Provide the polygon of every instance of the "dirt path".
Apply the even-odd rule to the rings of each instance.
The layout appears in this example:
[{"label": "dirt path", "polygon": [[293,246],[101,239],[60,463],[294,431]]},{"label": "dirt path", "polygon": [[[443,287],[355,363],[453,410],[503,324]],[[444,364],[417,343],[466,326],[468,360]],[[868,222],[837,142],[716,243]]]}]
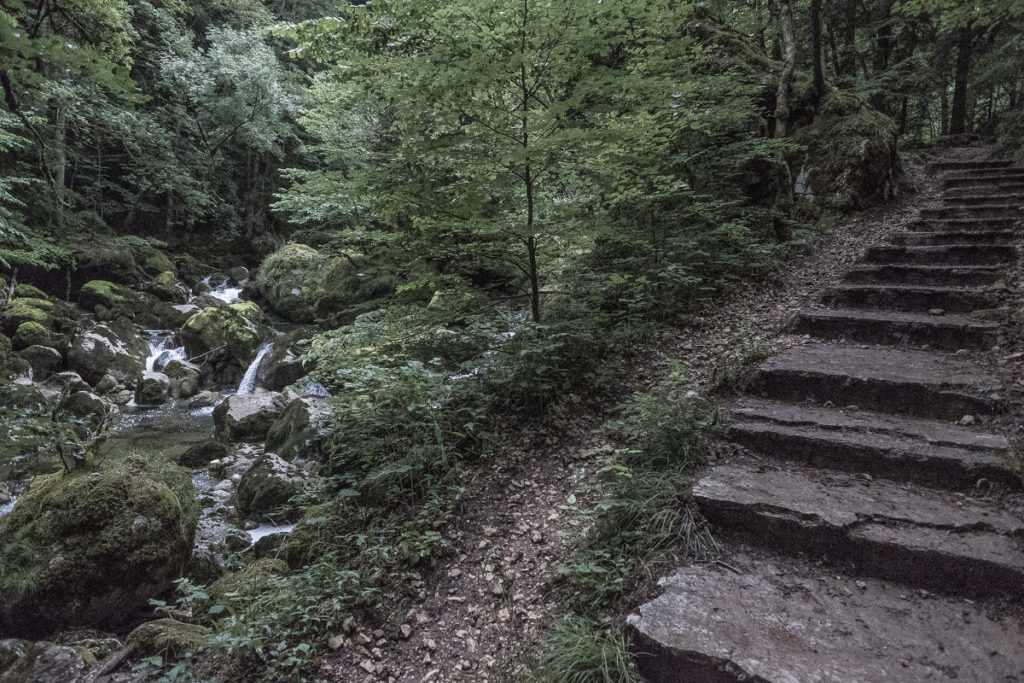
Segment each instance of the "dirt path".
[{"label": "dirt path", "polygon": [[697,386],[706,386],[716,368],[738,365],[751,353],[787,343],[775,337],[795,312],[810,303],[823,286],[836,282],[866,247],[909,224],[920,206],[936,199],[919,168],[909,170],[908,186],[923,189],[887,206],[861,213],[824,234],[810,253],[796,258],[774,282],[738,291],[686,329],[669,331],[659,343],[638,352],[632,363],[633,369],[621,395],[610,398],[605,412],[580,412],[550,426],[541,444],[508,447],[481,470],[471,486],[466,506],[458,521],[446,531],[454,551],[416,582],[386,597],[369,622],[357,624],[335,643],[339,649],[323,658],[320,675],[331,681],[513,681],[547,625],[564,611],[548,591],[558,565],[569,555],[572,540],[583,531],[579,518],[560,509],[574,493],[582,505],[599,460],[611,447],[600,427],[614,412],[613,405],[658,379],[660,354],[683,360]]}]

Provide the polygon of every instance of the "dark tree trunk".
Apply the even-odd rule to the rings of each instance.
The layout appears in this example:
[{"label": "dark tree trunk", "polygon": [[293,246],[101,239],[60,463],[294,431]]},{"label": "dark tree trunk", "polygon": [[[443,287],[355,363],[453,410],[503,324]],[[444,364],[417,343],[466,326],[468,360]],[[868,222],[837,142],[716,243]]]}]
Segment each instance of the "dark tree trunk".
[{"label": "dark tree trunk", "polygon": [[822,0],[811,0],[810,7],[812,30],[812,51],[814,100],[816,105],[824,95],[826,87],[824,73],[824,62],[822,34]]},{"label": "dark tree trunk", "polygon": [[969,25],[966,29],[959,29],[956,41],[957,50],[953,97],[949,129],[949,135],[960,135],[966,132],[968,109],[968,82],[973,54],[973,32]]},{"label": "dark tree trunk", "polygon": [[782,46],[784,63],[778,86],[775,117],[777,121],[776,136],[783,137],[790,133],[790,121],[793,115],[791,108],[793,104],[793,83],[797,53],[792,8],[789,0],[777,0],[780,42]]}]

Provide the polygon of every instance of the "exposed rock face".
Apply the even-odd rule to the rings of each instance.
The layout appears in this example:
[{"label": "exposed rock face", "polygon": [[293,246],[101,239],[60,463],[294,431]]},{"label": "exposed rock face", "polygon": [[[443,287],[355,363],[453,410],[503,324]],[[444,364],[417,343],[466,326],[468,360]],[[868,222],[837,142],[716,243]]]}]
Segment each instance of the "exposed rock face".
[{"label": "exposed rock face", "polygon": [[136,404],[144,406],[149,405],[160,405],[167,402],[169,397],[171,382],[170,378],[163,373],[146,371],[143,375],[137,386],[135,394],[135,400]]},{"label": "exposed rock face", "polygon": [[244,514],[256,518],[284,506],[301,489],[302,477],[299,470],[275,454],[268,453],[261,456],[242,477],[236,496],[239,510]]},{"label": "exposed rock face", "polygon": [[297,457],[320,459],[325,455],[325,442],[329,433],[325,422],[329,416],[329,411],[323,399],[309,398],[297,398],[292,401],[270,428],[267,435],[266,446],[267,450],[277,454],[286,460],[290,461]]},{"label": "exposed rock face", "polygon": [[180,573],[190,553],[199,510],[188,470],[134,455],[118,457],[110,455],[97,466],[36,477],[10,514],[0,519],[0,630],[21,635],[37,635],[64,626],[118,627],[146,608],[148,599],[162,593]]},{"label": "exposed rock face", "polygon": [[307,369],[303,367],[300,357],[291,351],[287,344],[275,344],[271,352],[266,358],[259,370],[260,386],[273,391],[282,391],[287,387],[293,384],[307,374]]},{"label": "exposed rock face", "polygon": [[107,373],[116,381],[122,383],[129,381],[133,382],[143,372],[148,349],[129,324],[115,322],[97,325],[74,340],[68,355],[68,365],[91,384],[97,384]]},{"label": "exposed rock face", "polygon": [[264,439],[267,435],[271,426],[285,408],[285,400],[282,395],[274,392],[259,392],[254,394],[229,396],[216,407],[213,413],[217,435],[231,440]]},{"label": "exposed rock face", "polygon": [[[20,650],[21,655],[5,672],[0,666],[0,680],[4,683],[66,683],[78,681],[87,668],[87,664],[82,654],[75,648],[43,641],[43,642],[23,644]],[[20,641],[0,641],[0,643],[11,643]]]},{"label": "exposed rock face", "polygon": [[208,441],[193,446],[183,453],[178,459],[178,464],[186,467],[193,468],[204,467],[212,461],[228,456],[229,450],[223,443],[216,441]]}]

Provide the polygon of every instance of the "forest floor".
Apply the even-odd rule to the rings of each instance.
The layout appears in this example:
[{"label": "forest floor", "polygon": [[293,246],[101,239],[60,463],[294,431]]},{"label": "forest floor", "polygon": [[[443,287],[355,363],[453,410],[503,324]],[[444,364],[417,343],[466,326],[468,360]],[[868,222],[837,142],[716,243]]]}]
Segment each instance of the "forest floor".
[{"label": "forest floor", "polygon": [[[519,678],[548,626],[564,613],[564,588],[558,584],[557,567],[569,557],[576,541],[586,530],[586,518],[566,508],[571,495],[576,497],[576,507],[586,509],[601,459],[614,447],[602,426],[616,415],[618,405],[636,391],[648,389],[664,374],[663,358],[681,361],[696,392],[706,391],[717,368],[741,369],[754,354],[760,356],[800,340],[779,336],[793,315],[839,279],[869,245],[876,244],[914,219],[919,208],[937,199],[938,191],[920,164],[907,169],[900,199],[851,216],[824,232],[807,252],[796,256],[772,281],[738,289],[684,329],[670,330],[657,342],[633,351],[622,390],[595,404],[568,397],[563,416],[517,443],[512,441],[479,468],[467,492],[465,505],[457,520],[443,531],[452,550],[421,574],[420,579],[384,597],[377,609],[331,642],[337,648],[323,657],[317,677],[332,681],[510,681]],[[658,575],[642,582],[640,593],[653,590]],[[609,623],[621,623],[623,614],[608,614]]]}]

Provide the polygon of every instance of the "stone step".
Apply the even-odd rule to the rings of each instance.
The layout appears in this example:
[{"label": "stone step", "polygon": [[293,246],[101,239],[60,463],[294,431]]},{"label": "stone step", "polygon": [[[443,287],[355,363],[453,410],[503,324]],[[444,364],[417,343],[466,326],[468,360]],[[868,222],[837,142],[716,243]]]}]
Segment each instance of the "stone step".
[{"label": "stone step", "polygon": [[1004,193],[993,194],[985,193],[975,193],[946,193],[943,197],[944,204],[949,205],[974,206],[994,204],[1019,205],[1024,203],[1024,195],[1020,194]]},{"label": "stone step", "polygon": [[944,182],[944,196],[948,197],[963,193],[970,194],[989,194],[1024,193],[1024,174],[1017,176],[998,178],[966,178],[952,181],[948,180]]},{"label": "stone step", "polygon": [[1014,163],[1013,160],[983,160],[981,161],[952,161],[934,162],[928,165],[928,171],[935,173],[944,173],[952,171],[968,172],[987,171],[995,169],[999,170],[1012,167]]},{"label": "stone step", "polygon": [[1002,218],[1019,219],[1022,214],[1021,206],[1014,204],[986,204],[969,206],[957,205],[944,206],[940,208],[924,209],[920,210],[920,217],[925,220],[936,219],[961,218]]},{"label": "stone step", "polygon": [[959,313],[966,313],[991,307],[991,298],[984,289],[974,288],[934,286],[923,285],[843,284],[827,289],[821,300],[827,306],[835,308],[850,308],[907,311],[928,311],[941,308],[944,312]]},{"label": "stone step", "polygon": [[909,226],[910,230],[927,232],[940,231],[954,231],[958,232],[971,231],[984,231],[1006,229],[1013,229],[1020,219],[1012,218],[962,218],[919,220],[912,222]]},{"label": "stone step", "polygon": [[779,557],[740,551],[732,554],[723,563],[686,566],[660,581],[661,593],[626,619],[641,675],[652,683],[709,683],[886,682],[917,683],[944,681],[1017,682],[1024,667],[1024,625],[1020,617],[940,595],[922,595],[890,582],[826,572]]},{"label": "stone step", "polygon": [[1024,167],[1013,167],[1001,167],[957,172],[953,171],[944,173],[941,179],[942,184],[952,182],[974,180],[998,180],[1024,177]]},{"label": "stone step", "polygon": [[980,501],[960,494],[843,473],[788,466],[784,468],[764,467],[752,459],[739,458],[715,467],[694,485],[693,496],[705,518],[717,529],[774,550],[814,556],[850,567],[853,571],[915,587],[973,598],[1003,597],[1018,601],[1024,600],[1024,500],[1009,494],[997,502]]},{"label": "stone step", "polygon": [[953,356],[924,351],[818,343],[813,343],[792,348],[762,363],[749,386],[750,392],[761,397],[784,401],[857,406],[864,409],[946,420],[958,420],[966,415],[989,415],[999,412],[1003,406],[1000,383],[995,377],[975,364]]},{"label": "stone step", "polygon": [[952,230],[908,232],[895,235],[891,241],[897,246],[947,246],[956,245],[960,246],[977,245],[1006,245],[1019,241],[1024,237],[1024,233],[1009,229],[999,230],[983,230],[959,231]]},{"label": "stone step", "polygon": [[996,323],[976,322],[964,316],[956,315],[930,315],[926,313],[875,311],[856,309],[807,309],[799,313],[789,328],[796,334],[808,334],[819,339],[832,339],[863,343],[923,346],[954,351],[965,348],[990,348],[997,344],[999,327]]},{"label": "stone step", "polygon": [[947,489],[971,490],[981,481],[996,483],[1016,492],[1022,489],[1021,477],[1007,464],[1009,444],[1005,437],[955,425],[859,410],[840,410],[747,398],[733,407],[729,438],[755,452],[788,461],[795,461],[819,468],[869,474],[874,477]]},{"label": "stone step", "polygon": [[858,265],[851,269],[845,276],[846,281],[855,284],[892,284],[961,287],[988,285],[997,281],[1004,269],[1000,266],[923,266],[900,264],[892,265]]},{"label": "stone step", "polygon": [[1006,245],[972,244],[967,245],[917,246],[878,246],[869,248],[866,252],[864,262],[879,264],[912,263],[922,265],[992,265],[1013,263],[1017,258],[1016,248]]}]

